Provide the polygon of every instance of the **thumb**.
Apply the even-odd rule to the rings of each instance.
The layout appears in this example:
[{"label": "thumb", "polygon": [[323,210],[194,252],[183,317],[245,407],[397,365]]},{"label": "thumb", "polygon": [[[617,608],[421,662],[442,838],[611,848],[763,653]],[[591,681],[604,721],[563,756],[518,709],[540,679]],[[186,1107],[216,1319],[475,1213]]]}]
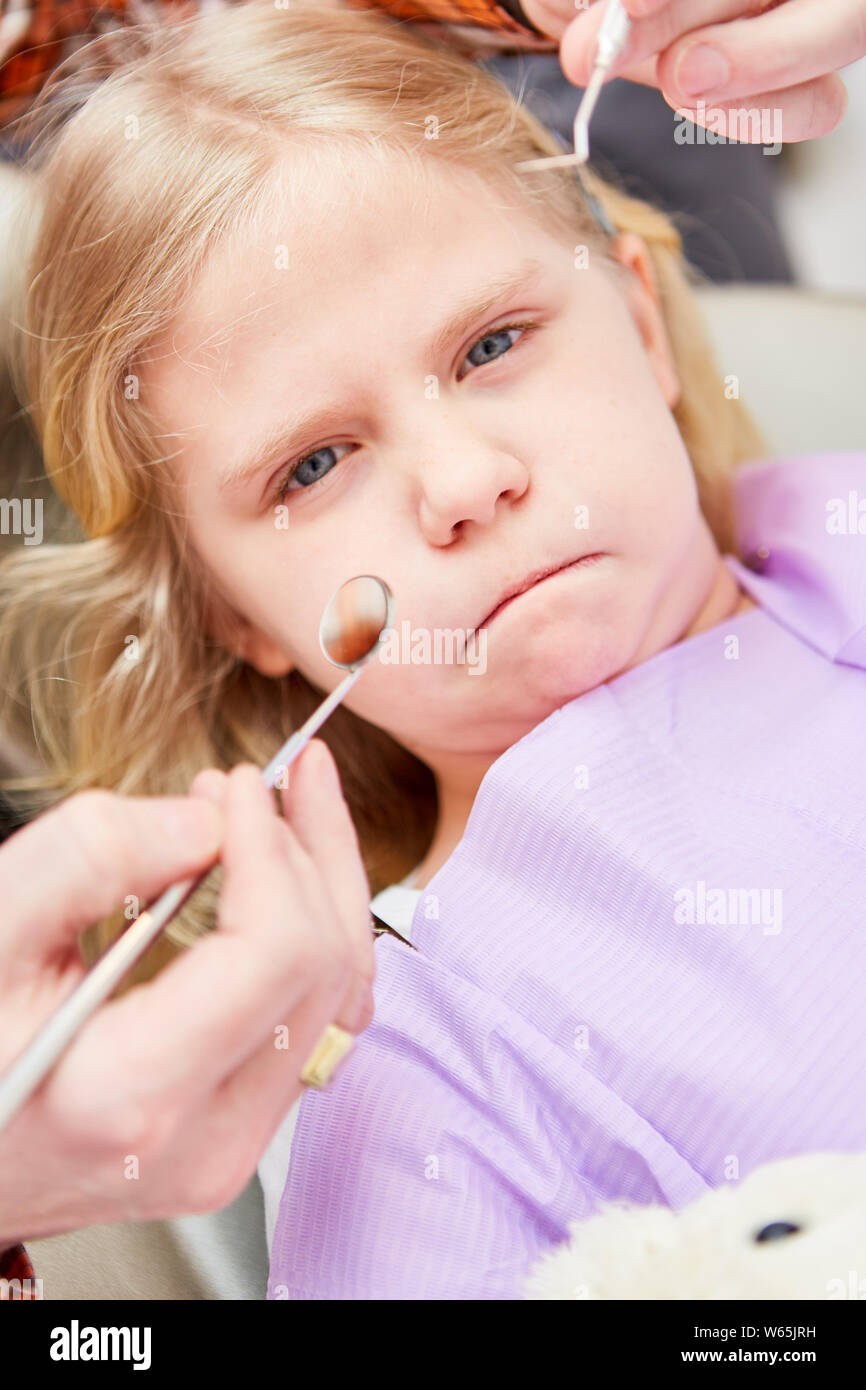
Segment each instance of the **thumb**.
[{"label": "thumb", "polygon": [[5,951],[40,959],[62,947],[86,927],[136,898],[141,909],[175,882],[210,868],[222,844],[225,826],[221,811],[209,800],[199,796],[129,797],[102,790],[89,790],[72,795],[13,835],[0,849],[0,893],[6,908],[0,934],[0,945]]}]

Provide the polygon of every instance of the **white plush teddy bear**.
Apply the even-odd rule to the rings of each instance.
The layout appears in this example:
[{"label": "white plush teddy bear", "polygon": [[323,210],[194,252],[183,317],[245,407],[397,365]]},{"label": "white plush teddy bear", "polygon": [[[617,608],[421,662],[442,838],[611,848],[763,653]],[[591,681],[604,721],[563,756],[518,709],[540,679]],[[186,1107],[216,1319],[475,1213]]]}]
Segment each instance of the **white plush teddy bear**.
[{"label": "white plush teddy bear", "polygon": [[590,1218],[569,1224],[570,1238],[533,1265],[525,1286],[525,1298],[558,1300],[797,1299],[801,1300],[866,1299],[866,1154],[821,1152],[762,1164],[736,1185],[724,1183],[678,1211],[658,1206],[635,1206],[619,1200],[604,1202]]}]

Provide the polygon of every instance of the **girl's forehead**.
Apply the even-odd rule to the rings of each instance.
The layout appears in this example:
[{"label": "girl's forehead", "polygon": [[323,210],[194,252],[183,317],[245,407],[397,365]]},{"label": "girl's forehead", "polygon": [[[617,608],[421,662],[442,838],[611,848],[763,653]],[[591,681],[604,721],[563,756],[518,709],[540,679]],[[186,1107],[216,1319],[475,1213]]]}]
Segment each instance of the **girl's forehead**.
[{"label": "girl's forehead", "polygon": [[445,244],[453,250],[484,232],[506,239],[518,225],[522,235],[555,235],[555,227],[544,225],[543,212],[495,176],[464,165],[450,165],[440,156],[412,154],[398,148],[364,150],[341,143],[323,157],[320,144],[314,153],[279,161],[255,205],[222,240],[210,262],[214,278],[223,283],[244,259],[261,268],[284,251],[283,266],[298,275],[330,269],[335,263],[354,263],[361,272],[367,267],[420,255]]},{"label": "girl's forehead", "polygon": [[[213,246],[170,323],[152,343],[147,356],[156,372],[165,359],[179,354],[199,369],[228,365],[227,356],[261,340],[262,332],[277,334],[287,321],[315,333],[326,320],[336,324],[364,312],[370,324],[378,323],[389,308],[410,307],[417,316],[436,316],[452,293],[495,277],[531,254],[539,260],[571,259],[571,250],[543,227],[529,208],[508,204],[474,172],[461,170],[458,179],[429,159],[365,161],[369,182],[360,179],[361,169],[352,166],[353,188],[340,185],[344,167],[338,159],[316,168],[301,163],[299,179],[288,180],[281,169],[258,211]],[[354,184],[362,188],[364,196],[354,197]]]}]

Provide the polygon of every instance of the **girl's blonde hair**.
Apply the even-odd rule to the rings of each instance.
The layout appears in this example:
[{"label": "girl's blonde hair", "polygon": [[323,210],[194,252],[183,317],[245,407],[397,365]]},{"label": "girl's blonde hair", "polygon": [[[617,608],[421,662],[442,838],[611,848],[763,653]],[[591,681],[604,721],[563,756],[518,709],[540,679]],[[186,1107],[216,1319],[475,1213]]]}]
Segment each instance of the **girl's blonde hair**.
[{"label": "girl's blonde hair", "polygon": [[[29,408],[53,488],[80,523],[80,541],[19,548],[0,565],[0,732],[20,774],[0,784],[22,820],[81,787],[100,786],[131,794],[185,793],[198,769],[250,760],[262,766],[324,694],[296,671],[280,680],[262,676],[213,638],[214,621],[232,622],[190,556],[181,520],[166,504],[168,472],[155,444],[158,427],[138,393],[134,364],[175,315],[215,245],[277,210],[280,184],[274,173],[295,148],[335,150],[372,158],[394,154],[477,173],[594,256],[607,257],[607,245],[569,168],[514,173],[519,160],[562,152],[552,135],[493,77],[429,34],[384,14],[302,2],[280,9],[269,0],[250,2],[180,22],[159,19],[108,34],[76,55],[76,70],[48,84],[24,123],[39,228],[22,282],[11,368],[19,397]],[[591,184],[618,230],[638,233],[648,246],[683,388],[674,413],[694,467],[702,509],[723,552],[732,550],[730,483],[732,469],[763,446],[739,402],[727,400],[689,284],[678,234],[667,216],[595,180]],[[341,706],[321,731],[337,761],[373,892],[409,872],[429,847],[436,820],[436,787],[430,770],[383,732]],[[142,980],[213,923],[219,867],[132,977]],[[93,928],[87,954],[96,956],[124,924],[120,913]]]}]

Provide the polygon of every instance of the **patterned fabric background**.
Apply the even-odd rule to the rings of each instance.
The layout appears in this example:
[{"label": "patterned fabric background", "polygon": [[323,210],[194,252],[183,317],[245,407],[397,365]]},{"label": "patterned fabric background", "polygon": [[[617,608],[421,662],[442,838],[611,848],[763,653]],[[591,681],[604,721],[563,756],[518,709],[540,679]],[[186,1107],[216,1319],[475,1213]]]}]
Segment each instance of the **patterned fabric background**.
[{"label": "patterned fabric background", "polygon": [[[182,19],[208,9],[246,1],[237,0],[142,0],[0,0],[0,129],[26,110],[53,70],[95,36],[127,23],[137,23],[156,12]],[[351,8],[380,8],[402,18],[425,24],[453,26],[455,41],[462,36],[464,52],[514,49],[521,51],[556,51],[558,44],[515,20],[497,0],[343,0]],[[519,13],[519,0],[505,0],[506,5]]]}]

